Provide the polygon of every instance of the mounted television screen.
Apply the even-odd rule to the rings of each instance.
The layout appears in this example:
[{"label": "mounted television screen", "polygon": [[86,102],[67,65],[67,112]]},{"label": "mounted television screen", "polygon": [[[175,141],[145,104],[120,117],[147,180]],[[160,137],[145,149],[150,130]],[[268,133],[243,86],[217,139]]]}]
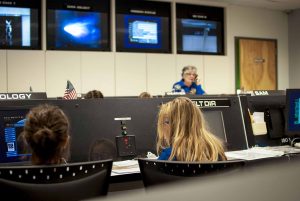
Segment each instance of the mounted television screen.
[{"label": "mounted television screen", "polygon": [[190,5],[180,4],[176,4],[177,14],[177,53],[198,54],[207,54],[224,55],[224,33],[224,8],[201,6]]},{"label": "mounted television screen", "polygon": [[84,2],[76,1],[47,0],[47,50],[88,50],[92,51],[95,50],[110,51],[109,28],[109,13],[110,5],[109,0],[83,1]]},{"label": "mounted television screen", "polygon": [[8,0],[4,1],[0,1],[0,49],[41,49],[41,44],[40,40],[41,32],[40,18],[41,8],[41,1],[27,0],[28,1],[18,0]]},{"label": "mounted television screen", "polygon": [[286,92],[286,105],[287,109],[286,128],[286,133],[288,136],[295,137],[299,137],[300,135],[300,89],[287,89]]},{"label": "mounted television screen", "polygon": [[25,121],[25,117],[29,109],[10,109],[8,110],[0,110],[0,163],[11,163],[20,162],[24,163],[30,160],[31,152],[24,139],[21,134],[22,133]]},{"label": "mounted television screen", "polygon": [[116,1],[116,34],[117,42],[116,46],[118,51],[135,52],[144,52],[171,53],[170,37],[170,3],[159,2],[127,0],[122,1]]}]

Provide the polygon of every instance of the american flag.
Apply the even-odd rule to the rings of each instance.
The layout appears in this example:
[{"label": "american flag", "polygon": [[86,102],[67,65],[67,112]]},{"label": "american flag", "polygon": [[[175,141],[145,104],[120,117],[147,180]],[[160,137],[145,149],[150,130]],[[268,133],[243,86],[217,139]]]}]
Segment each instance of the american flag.
[{"label": "american flag", "polygon": [[67,86],[65,91],[63,99],[77,99],[77,94],[75,89],[71,82],[68,80],[67,82]]}]

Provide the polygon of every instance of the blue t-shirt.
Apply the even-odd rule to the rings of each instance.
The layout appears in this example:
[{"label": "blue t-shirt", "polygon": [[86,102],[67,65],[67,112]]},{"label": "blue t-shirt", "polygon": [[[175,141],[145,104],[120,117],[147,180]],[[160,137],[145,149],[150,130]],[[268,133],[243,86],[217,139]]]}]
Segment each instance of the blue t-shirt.
[{"label": "blue t-shirt", "polygon": [[205,94],[205,92],[202,88],[201,83],[200,85],[196,85],[196,83],[191,83],[193,84],[189,87],[185,85],[183,80],[182,80],[178,82],[176,82],[173,86],[173,90],[174,88],[175,92],[181,92],[182,88],[184,90],[186,94],[188,94],[192,92],[194,92],[193,94],[201,95]]},{"label": "blue t-shirt", "polygon": [[158,158],[158,160],[168,160],[171,154],[172,150],[172,149],[170,146],[169,148],[163,149],[161,153]]}]

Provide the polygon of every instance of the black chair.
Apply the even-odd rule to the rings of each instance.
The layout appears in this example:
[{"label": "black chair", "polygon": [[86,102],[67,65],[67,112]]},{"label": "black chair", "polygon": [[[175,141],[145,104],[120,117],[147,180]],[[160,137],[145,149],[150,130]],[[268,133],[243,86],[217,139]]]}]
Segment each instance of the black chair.
[{"label": "black chair", "polygon": [[61,165],[41,166],[6,166],[0,167],[0,190],[1,200],[6,199],[12,201],[16,200],[29,201],[75,201],[107,194],[113,161],[109,160],[75,163]]},{"label": "black chair", "polygon": [[196,177],[205,176],[211,174],[222,173],[226,173],[239,170],[245,166],[245,161],[243,160],[228,161],[206,162],[194,162],[172,161],[155,160],[151,159],[139,158],[138,161],[143,181],[145,187],[147,187],[159,184],[192,178]]}]

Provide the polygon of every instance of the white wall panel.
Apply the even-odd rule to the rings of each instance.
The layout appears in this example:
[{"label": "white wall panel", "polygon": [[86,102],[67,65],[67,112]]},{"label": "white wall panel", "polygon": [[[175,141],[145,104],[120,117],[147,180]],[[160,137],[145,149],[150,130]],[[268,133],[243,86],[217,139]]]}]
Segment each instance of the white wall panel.
[{"label": "white wall panel", "polygon": [[147,91],[151,93],[153,95],[164,95],[166,91],[167,92],[171,91],[175,78],[176,80],[175,56],[171,54],[147,54],[147,84],[148,88]]},{"label": "white wall panel", "polygon": [[230,67],[230,62],[228,58],[229,57],[221,56],[207,56],[204,58],[205,68],[204,70],[205,74],[205,80],[204,84],[206,93],[209,94],[219,94],[228,93],[232,90],[230,86],[234,85],[234,69]]},{"label": "white wall panel", "polygon": [[146,54],[142,53],[116,53],[116,95],[119,96],[134,96],[138,95],[142,92],[147,90],[146,87]]},{"label": "white wall panel", "polygon": [[7,54],[8,62],[8,69],[7,67],[8,75],[8,92],[28,92],[31,86],[33,91],[38,92],[45,92],[45,74],[44,51],[33,51],[28,50],[24,51],[20,50],[8,50]]},{"label": "white wall panel", "polygon": [[82,52],[81,80],[82,93],[86,93],[91,90],[100,90],[104,96],[115,96],[115,78],[114,57],[114,53],[84,52]]},{"label": "white wall panel", "polygon": [[73,85],[77,93],[81,93],[80,76],[81,56],[81,52],[69,51],[46,51],[46,88],[48,97],[63,97],[67,84],[67,80],[70,80]]},{"label": "white wall panel", "polygon": [[4,50],[0,50],[0,93],[3,92],[7,92],[7,69],[6,60],[7,62],[6,57],[6,51]]}]

